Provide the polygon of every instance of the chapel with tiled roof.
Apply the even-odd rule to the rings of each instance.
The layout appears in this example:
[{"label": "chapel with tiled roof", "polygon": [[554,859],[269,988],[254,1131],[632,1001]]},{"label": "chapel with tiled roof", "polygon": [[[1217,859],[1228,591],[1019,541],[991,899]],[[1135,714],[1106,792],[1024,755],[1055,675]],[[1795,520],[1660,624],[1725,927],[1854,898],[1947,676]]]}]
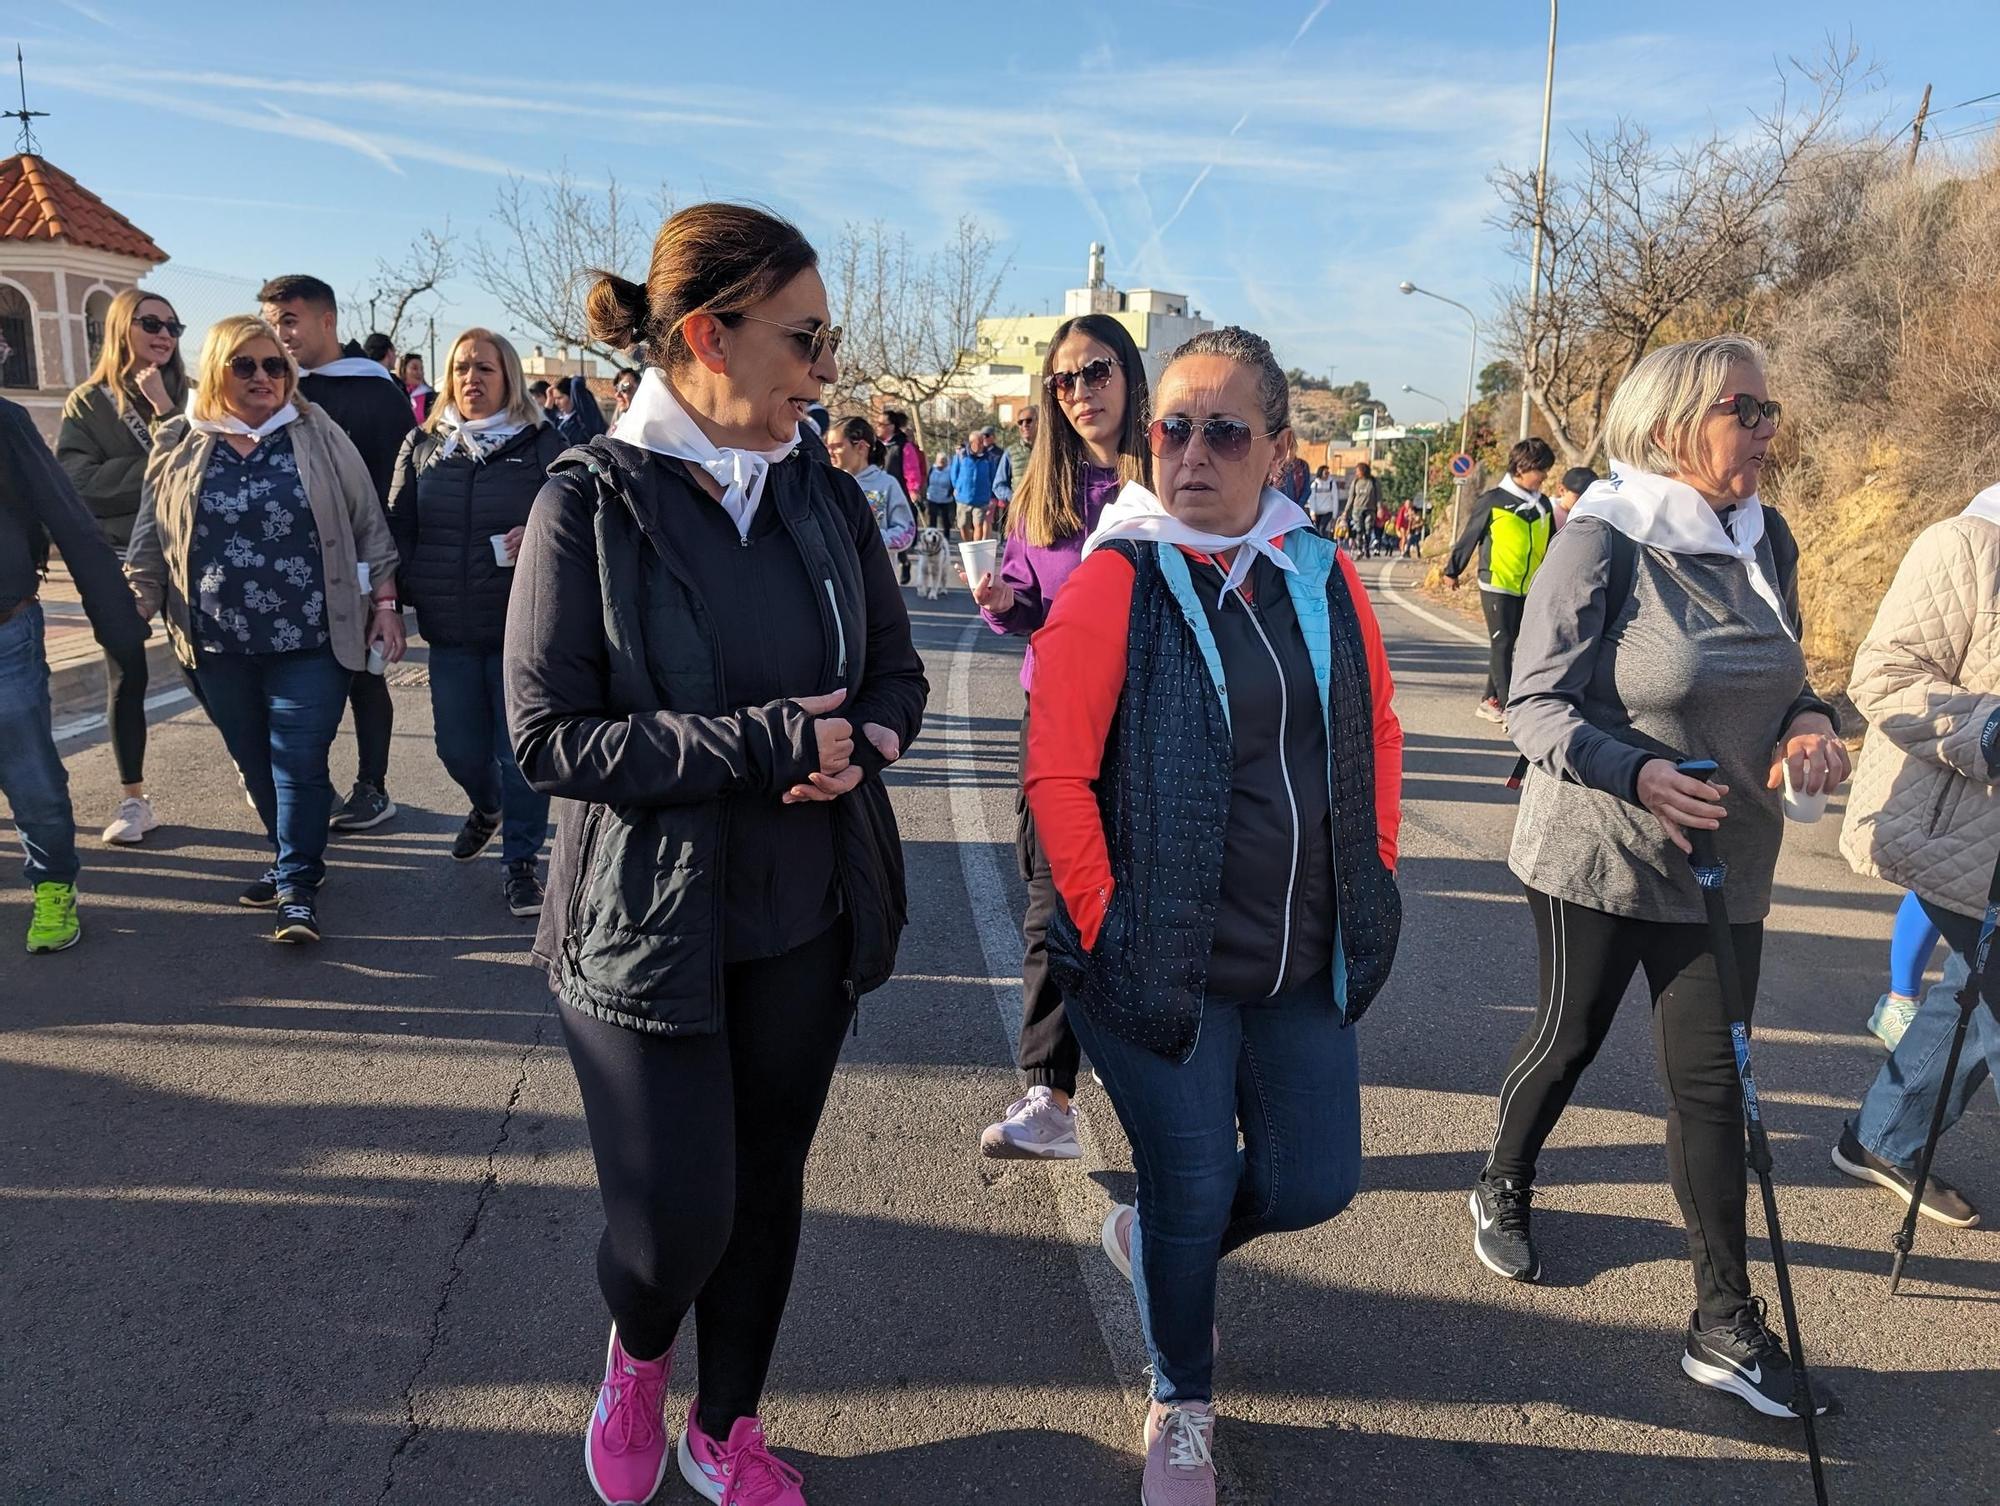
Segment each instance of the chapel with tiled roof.
[{"label": "chapel with tiled roof", "polygon": [[169,258],[147,233],[62,169],[34,152],[22,151],[0,162],[0,336],[8,350],[0,369],[0,394],[26,406],[44,433],[53,437],[65,395],[84,379],[95,360],[112,298]]}]

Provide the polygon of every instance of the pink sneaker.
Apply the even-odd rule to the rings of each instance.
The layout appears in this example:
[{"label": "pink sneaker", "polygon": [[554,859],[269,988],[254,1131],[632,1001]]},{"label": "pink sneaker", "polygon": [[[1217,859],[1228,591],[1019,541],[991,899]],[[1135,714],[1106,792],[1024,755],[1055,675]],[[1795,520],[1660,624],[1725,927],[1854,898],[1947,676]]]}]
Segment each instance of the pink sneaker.
[{"label": "pink sneaker", "polygon": [[1191,1402],[1168,1407],[1156,1417],[1150,1411],[1145,1431],[1147,1450],[1142,1483],[1141,1506],[1216,1506],[1217,1482],[1211,1447],[1214,1418],[1211,1405]]},{"label": "pink sneaker", "polygon": [[680,1470],[688,1485],[716,1506],[807,1506],[800,1473],[771,1454],[765,1443],[760,1418],[740,1417],[732,1426],[727,1441],[719,1444],[700,1428],[695,1404],[691,1404],[685,1429],[677,1451]]},{"label": "pink sneaker", "polygon": [[666,1473],[668,1452],[663,1416],[664,1396],[672,1368],[672,1349],[655,1362],[634,1361],[621,1347],[614,1326],[608,1348],[605,1373],[586,1434],[585,1459],[588,1478],[605,1506],[643,1506],[657,1491]]}]

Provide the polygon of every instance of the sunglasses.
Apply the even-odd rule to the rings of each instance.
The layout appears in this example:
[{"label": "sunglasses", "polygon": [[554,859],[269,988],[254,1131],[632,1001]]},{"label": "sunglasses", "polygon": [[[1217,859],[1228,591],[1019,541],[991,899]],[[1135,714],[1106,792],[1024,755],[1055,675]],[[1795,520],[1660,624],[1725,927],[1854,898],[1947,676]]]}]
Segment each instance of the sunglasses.
[{"label": "sunglasses", "polygon": [[1774,427],[1779,423],[1782,413],[1782,404],[1776,401],[1764,400],[1749,394],[1728,394],[1712,406],[1719,409],[1732,409],[1739,424],[1746,430],[1754,430],[1767,421]]},{"label": "sunglasses", "polygon": [[1148,429],[1149,448],[1155,457],[1168,458],[1181,455],[1199,429],[1209,454],[1220,461],[1239,461],[1246,456],[1254,438],[1267,437],[1280,431],[1274,430],[1259,435],[1247,424],[1235,419],[1215,417],[1200,421],[1180,416],[1153,420]]},{"label": "sunglasses", "polygon": [[1068,399],[1081,382],[1083,389],[1094,391],[1103,389],[1110,381],[1116,367],[1109,358],[1097,358],[1087,362],[1078,371],[1053,371],[1045,379],[1045,386],[1057,399]]},{"label": "sunglasses", "polygon": [[843,336],[843,328],[837,325],[820,325],[812,327],[799,327],[744,313],[737,317],[765,324],[788,332],[799,342],[809,368],[818,364],[826,354],[837,355]]},{"label": "sunglasses", "polygon": [[176,320],[165,319],[149,314],[135,316],[132,322],[147,333],[156,335],[164,332],[177,339],[185,333],[186,325]]},{"label": "sunglasses", "polygon": [[265,375],[273,379],[286,378],[290,372],[290,362],[284,356],[276,356],[259,359],[244,355],[238,355],[230,358],[229,369],[238,379],[249,380],[256,374],[260,366]]}]

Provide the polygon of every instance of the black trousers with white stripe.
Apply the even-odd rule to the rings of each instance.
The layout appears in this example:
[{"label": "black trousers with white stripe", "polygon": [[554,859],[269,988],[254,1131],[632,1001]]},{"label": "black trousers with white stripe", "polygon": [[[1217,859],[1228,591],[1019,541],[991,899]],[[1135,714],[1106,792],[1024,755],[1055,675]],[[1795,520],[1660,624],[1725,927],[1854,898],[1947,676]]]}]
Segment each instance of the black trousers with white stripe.
[{"label": "black trousers with white stripe", "polygon": [[[1526,893],[1539,940],[1540,994],[1533,1022],[1514,1049],[1500,1093],[1498,1124],[1486,1175],[1532,1184],[1540,1151],[1605,1038],[1634,973],[1643,969],[1652,1002],[1653,1032],[1660,1076],[1667,1090],[1666,1145],[1668,1179],[1683,1215],[1704,1324],[1724,1323],[1749,1301],[1745,1219],[1746,1172],[1741,1093],[1719,978],[1704,925],[1650,922],[1597,911],[1529,888]],[[1760,968],[1763,925],[1733,926],[1744,999],[1754,1001]]]}]

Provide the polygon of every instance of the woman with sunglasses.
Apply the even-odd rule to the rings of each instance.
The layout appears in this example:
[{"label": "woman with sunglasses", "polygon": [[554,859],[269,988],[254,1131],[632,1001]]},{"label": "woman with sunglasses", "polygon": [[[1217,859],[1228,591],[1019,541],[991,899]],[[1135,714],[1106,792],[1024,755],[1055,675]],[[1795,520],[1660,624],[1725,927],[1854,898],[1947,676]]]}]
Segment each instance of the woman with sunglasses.
[{"label": "woman with sunglasses", "polygon": [[[1058,594],[1082,559],[1084,544],[1110,501],[1127,481],[1150,486],[1152,467],[1144,439],[1148,391],[1143,359],[1125,326],[1107,314],[1088,314],[1068,319],[1056,329],[1045,358],[1041,385],[1056,416],[1043,440],[1031,449],[997,572],[971,584],[975,601],[992,630],[1025,639],[1041,629]],[[1023,1092],[980,1137],[982,1155],[999,1158],[1068,1159],[1081,1156],[1073,1104],[1081,1053],[1049,966],[1046,931],[1058,904],[1055,886],[1024,797],[1017,801],[1017,861],[1028,894],[1023,924],[1023,1015],[1016,1056]],[[1035,655],[1031,645],[1025,652],[1021,680],[1024,693],[1032,686]],[[1024,706],[1020,753],[1025,777],[1030,709]]]},{"label": "woman with sunglasses", "polygon": [[816,252],[791,224],[747,206],[707,202],[677,212],[658,233],[646,286],[601,275],[587,299],[592,337],[620,351],[643,343],[650,363],[619,430],[559,459],[530,516],[508,622],[505,655],[513,745],[530,784],[564,800],[536,952],[548,965],[586,1114],[605,1218],[596,1274],[614,1325],[585,1445],[588,1475],[604,1502],[648,1501],[671,1462],[663,1411],[676,1335],[692,1309],[699,1341],[699,1381],[673,1454],[684,1480],[708,1501],[803,1506],[802,1477],[768,1449],[758,1412],[799,1248],[806,1160],[857,999],[889,978],[906,910],[899,839],[882,772],[917,736],[928,691],[894,571],[861,487],[801,450],[801,421],[840,369]]},{"label": "woman with sunglasses", "polygon": [[134,534],[127,566],[146,616],[164,604],[170,639],[227,746],[276,853],[271,868],[239,896],[244,906],[279,909],[275,940],[299,944],[320,939],[317,899],[334,796],[327,761],[353,676],[401,659],[405,642],[395,589],[396,552],[371,478],[353,442],[319,408],[297,395],[297,370],[267,325],[253,316],[232,316],[212,325],[202,348],[197,391],[186,416],[163,427],[145,475],[149,518]]},{"label": "woman with sunglasses", "polygon": [[[114,297],[105,320],[102,349],[90,374],[65,401],[56,447],[58,460],[95,516],[108,541],[121,556],[129,545],[155,432],[186,400],[187,382],[178,340],[184,331],[171,304],[156,295],[131,287]],[[142,650],[105,656],[107,720],[122,789],[121,805],[101,836],[107,843],[136,844],[161,824],[145,791],[147,663]]]},{"label": "woman with sunglasses", "polygon": [[[1502,1080],[1494,1146],[1469,1198],[1475,1255],[1496,1275],[1533,1283],[1543,1270],[1530,1225],[1530,1202],[1540,1150],[1604,1039],[1634,973],[1643,967],[1667,1101],[1667,1174],[1686,1227],[1698,1304],[1684,1337],[1681,1369],[1696,1382],[1737,1396],[1764,1415],[1792,1417],[1792,1365],[1751,1290],[1746,1251],[1743,1101],[1687,829],[1709,830],[1729,873],[1726,891],[1744,1000],[1756,999],[1763,929],[1783,828],[1780,783],[1814,795],[1843,783],[1850,767],[1827,706],[1807,682],[1796,583],[1798,550],[1783,520],[1756,496],[1780,407],[1768,398],[1762,348],[1733,334],[1653,350],[1618,388],[1605,421],[1611,476],[1591,486],[1550,548],[1522,621],[1506,725],[1530,764],[1509,862],[1525,889],[1540,948],[1541,995]],[[1713,759],[1719,772],[1701,779],[1676,771],[1681,759]]]},{"label": "woman with sunglasses", "polygon": [[1158,495],[1130,482],[1105,512],[1035,643],[1035,714],[1029,741],[1026,795],[1060,895],[1048,947],[1074,1025],[1132,1144],[1138,1205],[1113,1207],[1103,1227],[1105,1253],[1133,1283],[1153,1370],[1142,1500],[1162,1506],[1204,1506],[1216,1499],[1212,1443],[1216,1262],[1262,1234],[1309,1228],[1336,1215],[1354,1195],[1361,1165],[1355,1022],[1388,977],[1402,913],[1394,874],[1403,744],[1382,639],[1351,559],[1315,532],[1300,507],[1264,483],[1291,444],[1287,380],[1264,339],[1232,326],[1199,334],[1178,349],[1160,380],[1149,437]]}]

